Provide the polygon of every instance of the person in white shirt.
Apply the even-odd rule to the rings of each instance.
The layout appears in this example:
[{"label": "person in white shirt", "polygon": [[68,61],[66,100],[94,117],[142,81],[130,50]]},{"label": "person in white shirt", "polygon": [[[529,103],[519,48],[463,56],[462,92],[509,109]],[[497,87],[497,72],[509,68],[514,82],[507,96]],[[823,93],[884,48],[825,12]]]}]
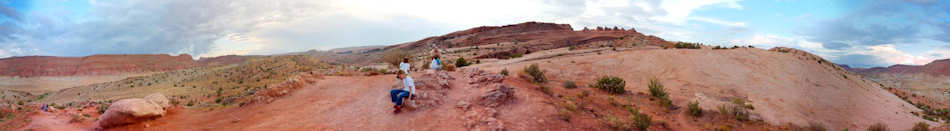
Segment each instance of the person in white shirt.
[{"label": "person in white shirt", "polygon": [[404,58],[402,62],[400,63],[399,64],[399,69],[403,71],[407,74],[409,74],[409,72],[411,65],[409,64],[409,60],[408,58]]},{"label": "person in white shirt", "polygon": [[407,99],[412,100],[415,93],[415,89],[414,82],[412,78],[406,75],[407,74],[403,71],[401,70],[397,72],[397,79],[403,80],[402,81],[403,85],[403,89],[395,89],[391,90],[390,94],[391,96],[391,101],[395,103],[394,108],[395,108],[393,112],[396,113],[400,113],[403,106],[403,99],[405,98],[409,98]]}]

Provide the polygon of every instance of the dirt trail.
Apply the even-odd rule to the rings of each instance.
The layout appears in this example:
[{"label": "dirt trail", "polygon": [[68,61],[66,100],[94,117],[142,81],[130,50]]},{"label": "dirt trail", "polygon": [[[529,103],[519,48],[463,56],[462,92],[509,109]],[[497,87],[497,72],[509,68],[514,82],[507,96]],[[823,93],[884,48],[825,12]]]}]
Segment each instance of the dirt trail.
[{"label": "dirt trail", "polygon": [[[461,101],[472,102],[474,97],[489,89],[468,85],[468,79],[461,77],[459,72],[451,72],[457,79],[449,83],[452,87],[441,104],[432,108],[409,111],[397,114],[392,114],[392,104],[389,100],[388,92],[397,85],[397,81],[393,75],[339,77],[331,76],[296,91],[290,95],[279,99],[269,104],[259,104],[242,107],[226,108],[216,110],[204,109],[195,110],[189,109],[151,121],[123,127],[114,130],[140,129],[149,130],[194,130],[198,126],[202,130],[381,130],[466,130],[463,110],[456,108],[456,104]],[[522,130],[552,128],[567,128],[547,125],[556,122],[553,117],[538,117],[553,114],[554,110],[550,105],[545,104],[537,92],[517,90],[515,96],[519,98],[514,104],[498,107],[499,119],[506,125],[507,129]],[[481,108],[476,105],[472,108]],[[418,79],[418,75],[413,75]]]}]

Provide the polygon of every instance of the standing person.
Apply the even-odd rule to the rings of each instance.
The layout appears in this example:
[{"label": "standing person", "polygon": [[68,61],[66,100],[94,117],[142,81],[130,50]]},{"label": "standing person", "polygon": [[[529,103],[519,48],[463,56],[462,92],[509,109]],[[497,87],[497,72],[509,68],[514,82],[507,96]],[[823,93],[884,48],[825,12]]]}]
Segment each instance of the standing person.
[{"label": "standing person", "polygon": [[403,80],[402,81],[404,88],[402,89],[395,89],[391,90],[390,94],[391,96],[391,101],[395,103],[394,108],[394,113],[400,113],[403,106],[403,99],[407,97],[410,101],[412,100],[415,93],[415,89],[414,82],[412,78],[406,75],[407,74],[403,71],[401,70],[397,72],[397,79]]},{"label": "standing person", "polygon": [[402,62],[399,65],[399,69],[405,72],[407,73],[405,74],[409,74],[409,69],[410,71],[411,64],[409,64],[409,58],[404,58]]}]

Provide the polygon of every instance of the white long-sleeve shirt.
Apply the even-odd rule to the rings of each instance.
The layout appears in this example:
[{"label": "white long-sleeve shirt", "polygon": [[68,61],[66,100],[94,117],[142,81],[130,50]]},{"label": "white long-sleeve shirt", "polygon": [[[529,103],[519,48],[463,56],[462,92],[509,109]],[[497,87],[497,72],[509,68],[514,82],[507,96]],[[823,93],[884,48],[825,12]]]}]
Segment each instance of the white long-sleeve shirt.
[{"label": "white long-sleeve shirt", "polygon": [[408,74],[409,72],[410,66],[412,66],[408,63],[401,62],[399,65],[399,69],[403,71]]},{"label": "white long-sleeve shirt", "polygon": [[406,76],[402,81],[404,86],[403,90],[408,91],[412,94],[416,94],[415,91],[415,87],[413,79],[410,76]]}]

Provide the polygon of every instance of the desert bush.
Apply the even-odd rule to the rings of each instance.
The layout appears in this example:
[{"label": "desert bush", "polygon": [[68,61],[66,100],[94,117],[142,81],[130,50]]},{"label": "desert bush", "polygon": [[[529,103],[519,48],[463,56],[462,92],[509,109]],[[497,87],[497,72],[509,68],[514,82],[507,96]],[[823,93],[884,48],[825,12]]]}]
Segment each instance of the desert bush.
[{"label": "desert bush", "polygon": [[443,69],[446,71],[456,71],[457,67],[454,65],[446,65],[442,67],[444,68]]},{"label": "desert bush", "polygon": [[699,102],[697,101],[692,101],[694,102],[689,102],[688,107],[688,111],[690,114],[691,115],[695,117],[699,117],[702,116],[703,111],[699,106]]},{"label": "desert bush", "polygon": [[223,89],[222,88],[218,88],[216,92],[216,96],[220,97],[222,94]]},{"label": "desert bush", "polygon": [[541,70],[537,64],[532,64],[524,69],[524,73],[525,73],[531,77],[531,81],[537,83],[543,83],[547,80],[546,79],[544,76],[544,72],[542,71]]},{"label": "desert bush", "polygon": [[666,107],[672,107],[672,102],[669,98],[668,94],[665,90],[662,84],[655,78],[654,78],[652,79],[651,79],[648,85],[649,91],[651,95],[652,96],[658,99],[658,102],[661,106]]},{"label": "desert bush", "polygon": [[509,58],[518,58],[523,56],[525,54],[523,53],[513,53],[509,55]]},{"label": "desert bush", "polygon": [[827,130],[824,126],[823,124],[819,123],[809,123],[809,124],[805,129],[808,131],[825,131]]},{"label": "desert bush", "polygon": [[100,104],[98,108],[96,109],[98,109],[98,113],[103,114],[101,113],[106,113],[104,112],[108,109],[109,105],[105,104]]},{"label": "desert bush", "polygon": [[194,101],[192,101],[194,100],[190,101],[185,105],[188,106],[193,106],[194,105]]},{"label": "desert bush", "polygon": [[673,45],[674,48],[679,48],[694,49],[700,49],[702,44],[696,43],[682,42],[678,42]]},{"label": "desert bush", "polygon": [[383,62],[390,64],[397,67],[400,65],[398,65],[404,58],[408,58],[412,56],[411,55],[408,51],[396,49],[392,49],[394,50],[391,50],[384,52],[383,57]]},{"label": "desert bush", "polygon": [[721,115],[728,115],[729,113],[729,111],[727,107],[725,106],[727,105],[721,105],[717,107],[718,110]]},{"label": "desert bush", "polygon": [[564,85],[565,88],[570,89],[577,88],[576,84],[572,81],[565,81],[563,85]]},{"label": "desert bush", "polygon": [[541,91],[545,94],[551,96],[553,96],[553,92],[550,87],[546,86],[540,86],[539,89]]},{"label": "desert bush", "polygon": [[914,127],[910,130],[915,131],[929,131],[930,129],[929,124],[923,122],[919,122],[917,123],[916,123]]},{"label": "desert bush", "polygon": [[24,101],[20,100],[22,101],[18,101],[17,104],[20,105],[24,105]]},{"label": "desert bush", "polygon": [[500,74],[505,75],[503,76],[508,76],[509,75],[509,71],[506,69],[502,69],[500,72]]},{"label": "desert bush", "polygon": [[867,131],[888,131],[888,130],[887,126],[882,123],[878,123],[874,124],[868,127]]},{"label": "desert bush", "polygon": [[652,96],[660,98],[665,97],[667,97],[667,91],[666,93],[663,86],[656,78],[652,78],[654,79],[651,79],[648,85],[649,91],[651,95]]},{"label": "desert bush", "polygon": [[607,98],[609,103],[614,106],[618,106],[622,105],[619,101],[618,102],[614,96],[608,96],[608,98]]},{"label": "desert bush", "polygon": [[750,104],[746,104],[745,100],[737,98],[733,100],[733,104],[737,105],[738,106],[742,106],[740,107],[744,108],[751,110],[754,110],[754,106]]},{"label": "desert bush", "polygon": [[597,88],[601,90],[603,90],[613,94],[621,94],[625,93],[625,81],[622,79],[618,77],[608,76],[603,76],[591,87]]},{"label": "desert bush", "polygon": [[574,113],[575,112],[577,111],[578,107],[574,102],[570,101],[564,101],[556,105],[559,107],[558,112],[558,117],[563,120],[568,121]]},{"label": "desert bush", "polygon": [[617,117],[613,116],[607,116],[606,119],[607,126],[614,129],[619,130],[631,130],[631,124],[629,124],[623,120]]},{"label": "desert bush", "polygon": [[459,57],[455,62],[455,66],[458,67],[462,67],[467,66],[472,64],[462,57]]},{"label": "desert bush", "polygon": [[71,118],[69,122],[70,123],[74,123],[81,122],[85,120],[85,117],[83,117],[77,114],[71,114],[71,116],[70,114]]},{"label": "desert bush", "polygon": [[649,115],[641,113],[633,108],[628,106],[628,110],[633,116],[633,122],[631,123],[633,127],[634,127],[638,130],[642,131],[646,131],[652,123],[652,119]]}]

